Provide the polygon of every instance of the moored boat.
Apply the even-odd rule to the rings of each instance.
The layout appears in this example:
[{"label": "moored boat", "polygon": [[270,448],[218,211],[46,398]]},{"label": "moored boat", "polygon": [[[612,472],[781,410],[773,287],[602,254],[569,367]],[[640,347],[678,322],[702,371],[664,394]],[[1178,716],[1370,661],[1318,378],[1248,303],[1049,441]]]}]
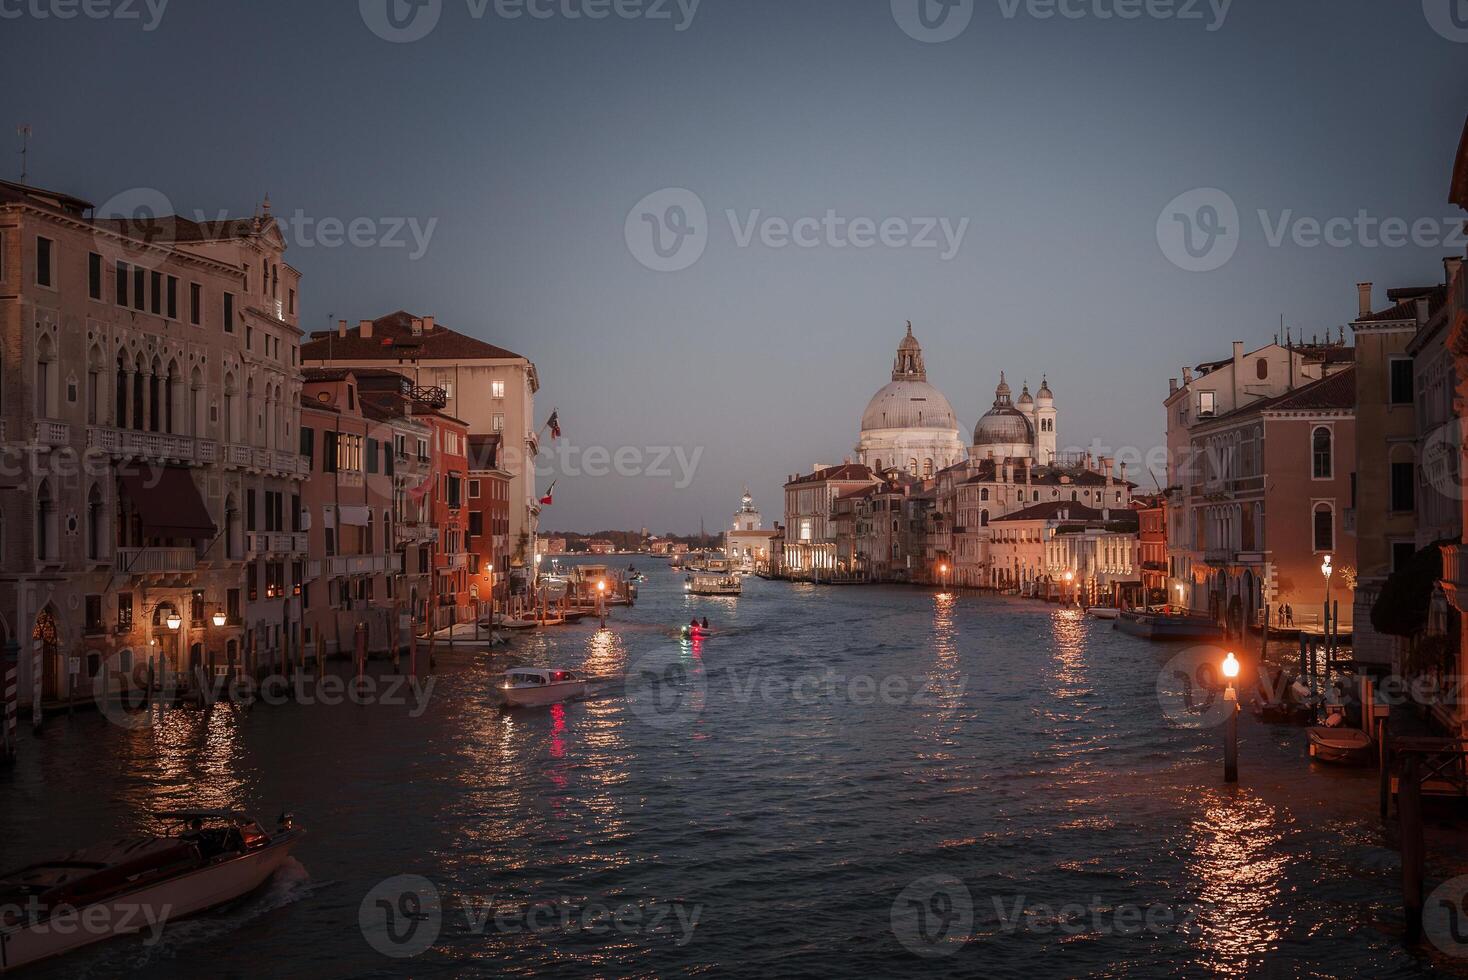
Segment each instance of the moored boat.
[{"label": "moored boat", "polygon": [[68,854],[62,859],[29,865],[0,875],[0,973],[5,973],[110,938],[150,931],[156,935],[169,922],[227,904],[258,889],[282,865],[305,832],[294,827],[291,817],[282,814],[277,831],[268,834],[257,821],[241,813],[215,810],[178,810],[155,814],[165,829],[159,835],[115,839]]},{"label": "moored boat", "polygon": [[586,693],[587,684],[583,676],[573,671],[538,668],[516,668],[506,672],[504,681],[497,688],[510,707],[531,707],[546,706],[582,696]]},{"label": "moored boat", "polygon": [[1216,623],[1204,617],[1133,610],[1119,611],[1114,621],[1114,628],[1130,634],[1153,640],[1207,640],[1221,638],[1221,631]]},{"label": "moored boat", "polygon": [[1098,606],[1093,606],[1086,609],[1087,615],[1098,620],[1113,620],[1118,617],[1120,610],[1114,607]]}]

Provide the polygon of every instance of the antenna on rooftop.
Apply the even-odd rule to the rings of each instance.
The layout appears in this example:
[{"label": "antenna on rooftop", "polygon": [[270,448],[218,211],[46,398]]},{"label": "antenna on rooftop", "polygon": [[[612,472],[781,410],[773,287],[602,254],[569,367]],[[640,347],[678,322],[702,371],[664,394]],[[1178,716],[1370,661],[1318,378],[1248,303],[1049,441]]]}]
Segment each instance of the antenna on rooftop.
[{"label": "antenna on rooftop", "polygon": [[21,140],[20,158],[21,156],[20,182],[24,182],[27,178],[28,172],[28,150],[30,139],[33,133],[32,127],[28,124],[23,124],[17,128],[17,134]]}]

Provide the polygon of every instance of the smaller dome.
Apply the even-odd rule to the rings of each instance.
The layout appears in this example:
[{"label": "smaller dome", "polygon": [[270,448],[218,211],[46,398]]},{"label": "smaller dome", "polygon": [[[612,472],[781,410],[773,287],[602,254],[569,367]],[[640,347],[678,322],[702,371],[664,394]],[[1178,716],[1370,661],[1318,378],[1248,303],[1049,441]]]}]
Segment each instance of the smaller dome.
[{"label": "smaller dome", "polygon": [[1033,438],[1030,422],[1020,411],[1012,407],[994,407],[980,419],[974,431],[974,447],[995,446],[1031,445]]},{"label": "smaller dome", "polygon": [[1030,393],[1026,382],[1023,387],[1022,392],[1017,404],[1020,406],[1030,406],[1034,404],[1034,400]]},{"label": "smaller dome", "polygon": [[1042,385],[1037,394],[1040,399],[1045,400],[1053,400],[1053,393],[1048,385],[1048,378],[1042,375]]}]

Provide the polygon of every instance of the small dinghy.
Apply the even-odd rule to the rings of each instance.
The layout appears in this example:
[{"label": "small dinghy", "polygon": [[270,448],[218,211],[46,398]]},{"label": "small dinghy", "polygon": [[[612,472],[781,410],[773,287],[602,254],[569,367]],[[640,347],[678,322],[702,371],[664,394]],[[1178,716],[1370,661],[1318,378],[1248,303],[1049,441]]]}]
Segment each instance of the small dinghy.
[{"label": "small dinghy", "polygon": [[1339,764],[1360,765],[1371,761],[1374,741],[1366,732],[1346,725],[1343,711],[1338,707],[1332,707],[1324,725],[1313,726],[1308,729],[1311,756],[1319,761]]}]

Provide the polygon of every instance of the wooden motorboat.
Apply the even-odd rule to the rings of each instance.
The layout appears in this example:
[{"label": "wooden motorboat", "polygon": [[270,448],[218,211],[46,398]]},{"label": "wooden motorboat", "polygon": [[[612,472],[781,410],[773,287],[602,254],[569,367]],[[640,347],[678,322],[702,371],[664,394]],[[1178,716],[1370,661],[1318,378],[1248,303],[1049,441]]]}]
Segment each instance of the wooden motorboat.
[{"label": "wooden motorboat", "polygon": [[584,696],[587,688],[587,682],[583,676],[573,671],[538,668],[517,668],[506,672],[504,680],[497,688],[510,707],[532,707],[545,706]]},{"label": "wooden motorboat", "polygon": [[1098,620],[1114,620],[1118,617],[1120,610],[1114,607],[1094,606],[1086,609],[1087,615]]},{"label": "wooden motorboat", "polygon": [[0,973],[5,973],[106,939],[148,931],[157,934],[169,922],[223,905],[256,891],[281,866],[304,834],[285,814],[273,834],[245,814],[215,810],[178,810],[155,814],[164,828],[159,835],[115,839],[76,851],[58,860],[29,865],[0,875]]}]

